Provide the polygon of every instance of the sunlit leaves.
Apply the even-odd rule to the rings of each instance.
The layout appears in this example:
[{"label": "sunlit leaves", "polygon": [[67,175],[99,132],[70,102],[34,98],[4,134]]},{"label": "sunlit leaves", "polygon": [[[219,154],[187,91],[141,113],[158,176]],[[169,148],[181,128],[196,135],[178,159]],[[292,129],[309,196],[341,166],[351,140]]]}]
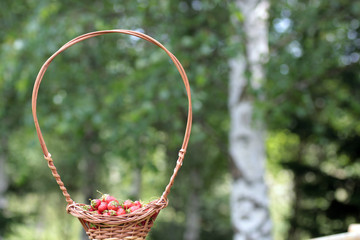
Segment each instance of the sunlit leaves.
[{"label": "sunlit leaves", "polygon": [[[351,184],[359,180],[359,166],[355,163],[360,159],[359,151],[354,147],[359,138],[357,127],[357,119],[360,113],[358,106],[360,77],[357,65],[359,60],[358,55],[359,47],[356,43],[359,39],[358,33],[359,29],[356,11],[358,4],[335,1],[272,1],[270,41],[271,56],[268,66],[268,80],[263,90],[269,101],[263,104],[259,103],[260,109],[267,109],[268,127],[275,131],[275,136],[285,131],[289,131],[285,136],[296,136],[299,142],[297,146],[299,153],[284,160],[286,153],[276,156],[273,148],[268,148],[270,160],[274,158],[294,173],[294,190],[297,195],[294,200],[294,206],[297,212],[292,217],[291,238],[298,239],[293,233],[297,232],[302,239],[309,235],[318,236],[340,231],[346,231],[347,225],[336,225],[338,220],[349,222],[350,216],[355,210],[350,211],[348,217],[336,213],[353,207],[352,202],[357,191]],[[315,211],[317,216],[313,222],[310,221],[310,211]],[[273,144],[277,141],[268,141]]]}]

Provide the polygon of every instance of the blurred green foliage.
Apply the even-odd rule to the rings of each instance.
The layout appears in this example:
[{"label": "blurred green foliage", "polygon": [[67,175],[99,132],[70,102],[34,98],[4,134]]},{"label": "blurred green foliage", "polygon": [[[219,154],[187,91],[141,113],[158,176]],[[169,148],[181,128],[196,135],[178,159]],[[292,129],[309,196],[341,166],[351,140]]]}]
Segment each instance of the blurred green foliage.
[{"label": "blurred green foliage", "polygon": [[[2,138],[1,152],[6,160],[6,171],[9,181],[7,196],[9,206],[0,214],[8,224],[14,218],[14,223],[9,226],[1,225],[0,229],[7,239],[79,239],[80,227],[65,211],[65,202],[44,161],[35,135],[30,108],[31,91],[36,74],[45,60],[67,41],[81,34],[92,31],[118,28],[142,31],[159,40],[175,54],[184,66],[192,83],[194,116],[193,135],[188,151],[192,153],[188,155],[170,196],[170,205],[160,217],[153,233],[152,239],[161,239],[170,234],[172,239],[181,239],[186,219],[185,212],[190,203],[189,195],[195,191],[201,199],[200,211],[203,221],[202,235],[207,239],[227,238],[232,235],[228,217],[228,191],[212,192],[227,181],[227,165],[226,144],[228,119],[226,103],[228,71],[226,49],[229,28],[222,25],[230,20],[227,5],[224,1],[205,1],[197,5],[190,1],[25,1],[21,4],[6,0],[1,2],[1,44],[0,89],[2,98],[0,109]],[[90,198],[97,197],[96,190],[113,194],[121,199],[140,198],[147,201],[161,195],[175,166],[178,151],[181,145],[186,123],[187,103],[185,92],[179,73],[162,50],[140,39],[118,34],[111,34],[86,40],[65,51],[53,61],[45,75],[39,92],[38,103],[38,116],[45,140],[64,183],[75,201],[83,202]],[[201,176],[198,184],[193,184],[188,175]],[[22,215],[22,222],[15,219]]]},{"label": "blurred green foliage", "polygon": [[268,67],[268,78],[261,94],[265,94],[268,101],[259,101],[258,105],[267,120],[267,125],[271,133],[268,140],[269,169],[275,177],[279,171],[285,171],[288,180],[292,182],[294,190],[290,201],[291,211],[286,217],[288,233],[283,239],[305,239],[311,237],[327,235],[347,231],[348,224],[360,221],[360,167],[359,163],[360,155],[359,147],[360,85],[359,61],[360,55],[360,30],[359,25],[360,3],[351,1],[287,1],[271,1],[270,18],[270,34],[269,38],[271,51]]},{"label": "blurred green foliage", "polygon": [[[170,206],[160,214],[150,239],[181,239],[185,230],[186,214],[193,193],[200,195],[201,239],[231,239],[232,231],[229,216],[229,193],[230,189],[227,156],[228,116],[227,105],[228,59],[243,50],[237,36],[241,34],[241,28],[231,26],[242,19],[242,15],[234,10],[233,3],[221,0],[191,1],[161,1],[147,0],[61,1],[25,0],[21,2],[2,0],[0,4],[0,158],[6,160],[5,170],[8,184],[6,195],[8,206],[0,211],[0,234],[7,239],[80,239],[80,224],[65,212],[65,202],[43,159],[33,125],[30,102],[32,86],[38,71],[45,60],[68,40],[89,31],[119,28],[142,31],[157,39],[178,57],[188,74],[193,95],[194,124],[188,154],[170,195]],[[267,98],[258,97],[256,117],[264,118],[268,128],[267,149],[268,155],[267,174],[272,202],[271,206],[275,239],[301,239],[346,231],[348,224],[360,221],[359,185],[360,95],[359,91],[360,5],[355,1],[313,1],[281,0],[271,2],[269,28],[270,55],[265,85],[254,93]],[[120,198],[140,198],[146,201],[161,195],[174,166],[185,128],[187,104],[183,85],[176,69],[163,51],[141,40],[117,33],[90,39],[68,49],[54,60],[45,75],[39,94],[38,115],[45,139],[63,180],[74,200],[80,202],[96,196],[96,190],[111,193]]]}]

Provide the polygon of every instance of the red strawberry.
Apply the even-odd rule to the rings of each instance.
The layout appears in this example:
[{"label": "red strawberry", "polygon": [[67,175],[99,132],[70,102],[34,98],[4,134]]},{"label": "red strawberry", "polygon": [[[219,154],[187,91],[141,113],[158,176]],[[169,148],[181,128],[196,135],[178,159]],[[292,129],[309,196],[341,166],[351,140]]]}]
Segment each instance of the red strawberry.
[{"label": "red strawberry", "polygon": [[92,223],[91,222],[89,226],[91,230],[92,229],[97,229],[96,225],[95,225]]},{"label": "red strawberry", "polygon": [[127,214],[126,213],[126,212],[123,208],[119,208],[116,213],[118,216],[121,215]]},{"label": "red strawberry", "polygon": [[101,202],[101,203],[98,208],[98,211],[102,212],[106,210],[107,210],[107,203],[105,202]]},{"label": "red strawberry", "polygon": [[153,214],[150,219],[150,222],[155,221],[155,220],[157,217],[159,213],[160,212],[157,212]]},{"label": "red strawberry", "polygon": [[118,204],[119,202],[116,198],[112,196],[109,196],[106,198],[106,202],[109,203],[113,201],[117,202]]},{"label": "red strawberry", "polygon": [[102,202],[107,202],[105,201],[106,199],[109,195],[110,194],[102,194],[101,198],[100,198]]},{"label": "red strawberry", "polygon": [[117,214],[117,212],[113,210],[109,210],[108,213],[108,215],[112,216],[116,216]]},{"label": "red strawberry", "polygon": [[110,214],[108,210],[104,210],[102,213],[102,215],[110,215]]},{"label": "red strawberry", "polygon": [[99,206],[101,202],[101,200],[99,199],[94,199],[92,200],[91,201],[91,206],[95,209],[97,209]]},{"label": "red strawberry", "polygon": [[92,210],[92,206],[88,205],[86,205],[82,206],[83,209],[87,211],[91,211]]},{"label": "red strawberry", "polygon": [[124,209],[128,209],[133,206],[133,202],[130,200],[126,200],[123,204]]},{"label": "red strawberry", "polygon": [[135,201],[133,204],[133,205],[138,206],[139,206],[141,209],[142,205],[140,201]]},{"label": "red strawberry", "polygon": [[130,207],[130,212],[133,212],[141,208],[137,205],[134,205]]},{"label": "red strawberry", "polygon": [[117,210],[120,206],[120,204],[116,201],[112,201],[107,205],[107,208],[108,210],[112,210],[117,211]]},{"label": "red strawberry", "polygon": [[102,197],[102,201],[107,203],[108,205],[111,201],[115,201],[119,203],[117,199],[115,197],[111,196],[108,194],[104,194]]},{"label": "red strawberry", "polygon": [[151,216],[151,217],[154,221],[157,217],[159,213],[160,212],[157,212]]}]

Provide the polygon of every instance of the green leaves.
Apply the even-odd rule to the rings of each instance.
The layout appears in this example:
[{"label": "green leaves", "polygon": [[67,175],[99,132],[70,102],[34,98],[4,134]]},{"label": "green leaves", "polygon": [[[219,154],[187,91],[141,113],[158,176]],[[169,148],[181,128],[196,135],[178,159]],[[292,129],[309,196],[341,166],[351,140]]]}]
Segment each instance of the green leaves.
[{"label": "green leaves", "polygon": [[[278,141],[274,136],[280,136],[284,131],[298,139],[296,155],[288,156],[289,152],[285,149],[277,156],[277,149],[272,147],[268,148],[271,166],[274,159],[294,174],[293,180],[295,195],[293,203],[296,213],[291,216],[292,222],[289,239],[297,239],[294,235],[294,231],[302,238],[320,236],[346,230],[347,225],[337,226],[336,221],[349,222],[351,210],[348,217],[336,215],[336,211],[347,211],[356,193],[352,190],[346,190],[348,199],[339,206],[334,192],[342,192],[350,182],[359,180],[360,175],[352,175],[360,169],[353,163],[360,159],[359,152],[352,147],[347,148],[343,146],[353,146],[358,136],[356,129],[359,110],[356,106],[360,96],[357,90],[360,84],[359,72],[355,66],[359,64],[356,56],[359,46],[353,43],[360,28],[353,22],[357,18],[348,13],[354,10],[353,6],[344,2],[329,1],[325,2],[317,1],[300,2],[288,1],[273,1],[271,10],[272,14],[270,37],[271,58],[268,64],[268,80],[263,90],[268,102],[264,104],[258,103],[266,113],[268,126],[272,133],[269,142],[270,146]],[[286,31],[280,31],[281,23],[286,20],[292,23]],[[355,169],[351,174],[345,169]],[[291,144],[290,140],[283,145]],[[310,179],[316,179],[315,184]],[[318,211],[320,204],[322,210]]]},{"label": "green leaves", "polygon": [[[96,1],[91,3],[64,1],[60,3],[26,1],[19,5],[6,0],[0,3],[2,20],[0,26],[4,30],[0,34],[1,44],[0,59],[4,63],[0,67],[0,107],[1,129],[8,141],[0,147],[10,152],[7,157],[12,190],[16,195],[22,187],[25,193],[34,192],[37,197],[40,192],[60,194],[42,157],[31,118],[30,103],[32,86],[38,71],[45,60],[66,42],[83,33],[105,29],[138,29],[156,38],[175,54],[186,70],[192,87],[194,116],[194,130],[185,162],[172,193],[175,209],[170,210],[179,216],[178,209],[184,212],[191,184],[188,175],[191,169],[197,168],[198,178],[204,179],[202,188],[204,200],[215,186],[224,186],[222,175],[227,175],[227,136],[228,124],[227,103],[228,53],[233,51],[226,49],[229,33],[229,10],[223,1],[137,1],[123,1],[119,4],[113,1]],[[161,194],[168,181],[176,162],[178,152],[181,147],[187,119],[187,101],[184,86],[176,68],[164,51],[145,41],[118,34],[109,34],[87,40],[69,48],[54,59],[44,77],[39,91],[37,113],[46,142],[63,181],[76,201],[82,201],[82,194],[87,200],[98,189],[109,188],[126,196],[133,181],[134,171],[139,171],[145,176],[142,181],[143,191],[140,195],[150,197]],[[205,230],[210,237],[222,219],[206,219],[213,224]],[[223,224],[220,236],[229,236],[232,231]],[[220,194],[215,197],[218,203],[227,197]],[[212,210],[214,204],[204,206],[204,211]],[[42,217],[38,215],[28,221],[40,221]],[[166,235],[166,229],[160,229],[162,236]],[[32,175],[35,170],[38,174],[37,179]],[[184,224],[184,217],[178,225]]]}]

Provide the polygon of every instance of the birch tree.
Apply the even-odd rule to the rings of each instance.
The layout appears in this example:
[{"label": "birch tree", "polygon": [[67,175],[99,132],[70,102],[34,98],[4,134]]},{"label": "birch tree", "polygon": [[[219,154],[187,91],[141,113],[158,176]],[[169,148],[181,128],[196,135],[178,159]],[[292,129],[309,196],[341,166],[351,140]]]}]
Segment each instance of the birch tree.
[{"label": "birch tree", "polygon": [[269,4],[267,0],[237,0],[235,4],[242,17],[241,27],[243,32],[241,41],[244,45],[244,51],[230,61],[229,107],[231,124],[229,138],[229,150],[232,166],[233,183],[231,197],[231,216],[233,227],[235,231],[234,238],[236,240],[271,239],[271,222],[268,207],[267,189],[264,180],[265,151],[264,142],[264,127],[262,123],[258,118],[253,122],[254,100],[249,91],[250,88],[257,89],[261,86],[265,77],[265,73],[263,65],[268,54],[268,30],[267,26],[268,10]]}]

